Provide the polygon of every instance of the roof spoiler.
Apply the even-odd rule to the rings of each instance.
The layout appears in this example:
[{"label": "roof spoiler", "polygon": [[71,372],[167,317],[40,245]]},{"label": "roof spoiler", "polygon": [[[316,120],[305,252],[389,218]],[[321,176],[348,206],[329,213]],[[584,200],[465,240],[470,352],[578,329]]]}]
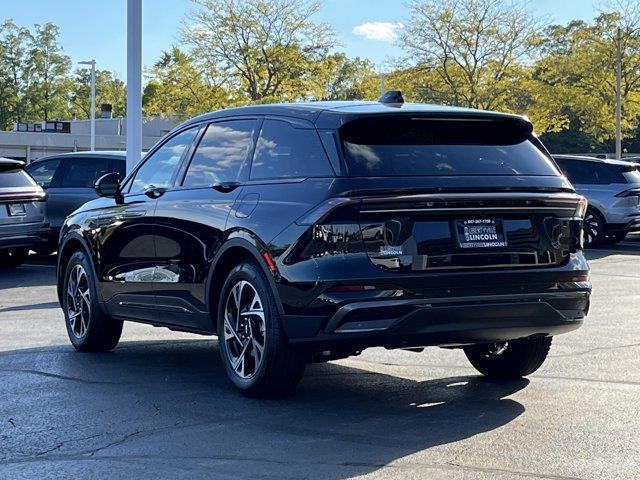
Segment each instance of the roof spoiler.
[{"label": "roof spoiler", "polygon": [[18,160],[14,160],[10,159],[0,158],[0,171],[7,170],[11,170],[24,168],[25,164],[25,162]]}]

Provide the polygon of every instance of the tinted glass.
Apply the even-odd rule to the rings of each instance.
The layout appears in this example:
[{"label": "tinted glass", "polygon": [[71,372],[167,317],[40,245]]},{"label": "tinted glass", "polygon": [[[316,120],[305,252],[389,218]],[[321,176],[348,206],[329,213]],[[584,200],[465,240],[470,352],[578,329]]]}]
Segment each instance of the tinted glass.
[{"label": "tinted glass", "polygon": [[209,125],[195,152],[182,185],[191,187],[202,186],[210,186],[216,183],[233,181],[237,180],[240,169],[250,150],[256,123],[254,120],[239,120],[216,123]]},{"label": "tinted glass", "polygon": [[35,182],[31,178],[24,170],[20,169],[2,169],[0,172],[0,188],[25,187],[35,187]]},{"label": "tinted glass", "polygon": [[265,120],[257,144],[251,171],[251,179],[270,179],[300,177],[317,177],[334,175],[331,168],[317,133],[314,129],[303,129],[295,128],[287,122],[274,120]]},{"label": "tinted glass", "polygon": [[109,159],[104,158],[75,158],[66,160],[68,166],[61,181],[61,187],[78,187],[93,188],[97,179],[111,171]]},{"label": "tinted glass", "polygon": [[61,159],[56,159],[52,160],[39,162],[33,166],[26,168],[29,173],[39,185],[46,188],[50,186],[54,175],[60,163]]},{"label": "tinted glass", "polygon": [[174,175],[176,172],[183,154],[191,144],[197,132],[198,126],[184,131],[174,136],[166,142],[148,158],[136,173],[131,187],[128,193],[139,193],[143,192],[152,186],[158,188],[169,188]]},{"label": "tinted glass", "polygon": [[623,174],[622,168],[618,165],[598,164],[596,168],[596,174],[599,184],[626,184],[627,181]]},{"label": "tinted glass", "polygon": [[573,184],[592,185],[624,184],[628,183],[620,166],[607,164],[591,161],[577,160],[557,159],[556,161],[567,177]]},{"label": "tinted glass", "polygon": [[403,116],[387,116],[382,117],[370,117],[348,123],[340,130],[349,174],[353,176],[450,175],[522,175],[555,176],[559,174],[553,163],[531,141],[531,127],[526,123],[513,120],[465,119],[458,120]]}]

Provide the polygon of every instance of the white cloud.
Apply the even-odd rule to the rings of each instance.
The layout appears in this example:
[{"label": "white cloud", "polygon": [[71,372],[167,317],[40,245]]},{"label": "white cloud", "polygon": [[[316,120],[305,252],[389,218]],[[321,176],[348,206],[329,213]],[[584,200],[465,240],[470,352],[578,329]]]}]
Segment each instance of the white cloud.
[{"label": "white cloud", "polygon": [[380,22],[366,22],[353,28],[352,33],[359,36],[362,36],[370,40],[391,41],[395,40],[397,36],[396,31],[403,27],[402,23]]}]

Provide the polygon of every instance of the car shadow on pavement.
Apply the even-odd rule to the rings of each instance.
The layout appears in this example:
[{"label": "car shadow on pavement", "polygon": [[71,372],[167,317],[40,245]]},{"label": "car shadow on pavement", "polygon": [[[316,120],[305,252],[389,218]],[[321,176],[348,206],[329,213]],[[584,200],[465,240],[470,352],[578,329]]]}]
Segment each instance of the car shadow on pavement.
[{"label": "car shadow on pavement", "polygon": [[56,285],[56,271],[55,266],[45,265],[38,265],[26,264],[15,269],[5,270],[0,269],[0,290],[10,288],[23,287],[46,286]]},{"label": "car shadow on pavement", "polygon": [[27,311],[47,309],[58,308],[60,307],[60,303],[57,301],[53,301],[51,302],[44,302],[36,304],[23,305],[3,308],[0,308],[0,313],[5,313],[19,311]]},{"label": "car shadow on pavement", "polygon": [[[6,445],[0,453],[0,473],[11,474],[17,466],[36,476],[54,464],[71,475],[81,462],[85,477],[108,466],[116,477],[118,471],[132,473],[138,478],[163,478],[189,471],[189,478],[231,477],[236,478],[307,478],[342,479],[373,472],[410,454],[476,436],[508,424],[524,412],[524,406],[508,397],[525,387],[529,380],[494,383],[475,376],[459,376],[418,381],[332,363],[309,366],[304,379],[294,395],[280,400],[255,400],[244,398],[231,387],[220,362],[216,341],[124,342],[111,354],[79,354],[64,346],[0,352],[0,376],[5,392],[0,409],[0,436]],[[458,460],[435,449],[429,460],[449,468]],[[427,366],[419,375],[436,376]]]},{"label": "car shadow on pavement", "polygon": [[585,250],[585,255],[588,260],[594,260],[608,257],[614,255],[640,255],[640,241],[636,244],[629,242],[625,242],[624,244],[620,244],[589,249]]}]

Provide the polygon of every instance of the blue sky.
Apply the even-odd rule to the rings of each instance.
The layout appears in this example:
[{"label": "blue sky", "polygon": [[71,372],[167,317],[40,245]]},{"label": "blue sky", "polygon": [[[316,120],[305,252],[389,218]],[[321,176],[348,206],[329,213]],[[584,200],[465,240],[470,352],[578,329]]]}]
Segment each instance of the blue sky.
[{"label": "blue sky", "polygon": [[[124,79],[126,74],[126,0],[2,0],[0,21],[10,18],[24,26],[51,21],[60,26],[62,46],[74,63],[85,59],[96,58],[99,68],[115,71],[118,76]],[[408,12],[405,1],[393,0],[324,0],[324,6],[317,19],[331,24],[336,30],[341,47],[348,55],[366,57],[378,64],[401,54],[391,39],[393,25],[407,20]],[[143,0],[143,57],[145,65],[150,65],[156,61],[162,51],[178,40],[178,30],[185,16],[193,7],[191,0]],[[586,0],[533,0],[529,3],[532,9],[558,23],[563,23],[574,18],[591,19],[597,11],[596,3]]]}]

